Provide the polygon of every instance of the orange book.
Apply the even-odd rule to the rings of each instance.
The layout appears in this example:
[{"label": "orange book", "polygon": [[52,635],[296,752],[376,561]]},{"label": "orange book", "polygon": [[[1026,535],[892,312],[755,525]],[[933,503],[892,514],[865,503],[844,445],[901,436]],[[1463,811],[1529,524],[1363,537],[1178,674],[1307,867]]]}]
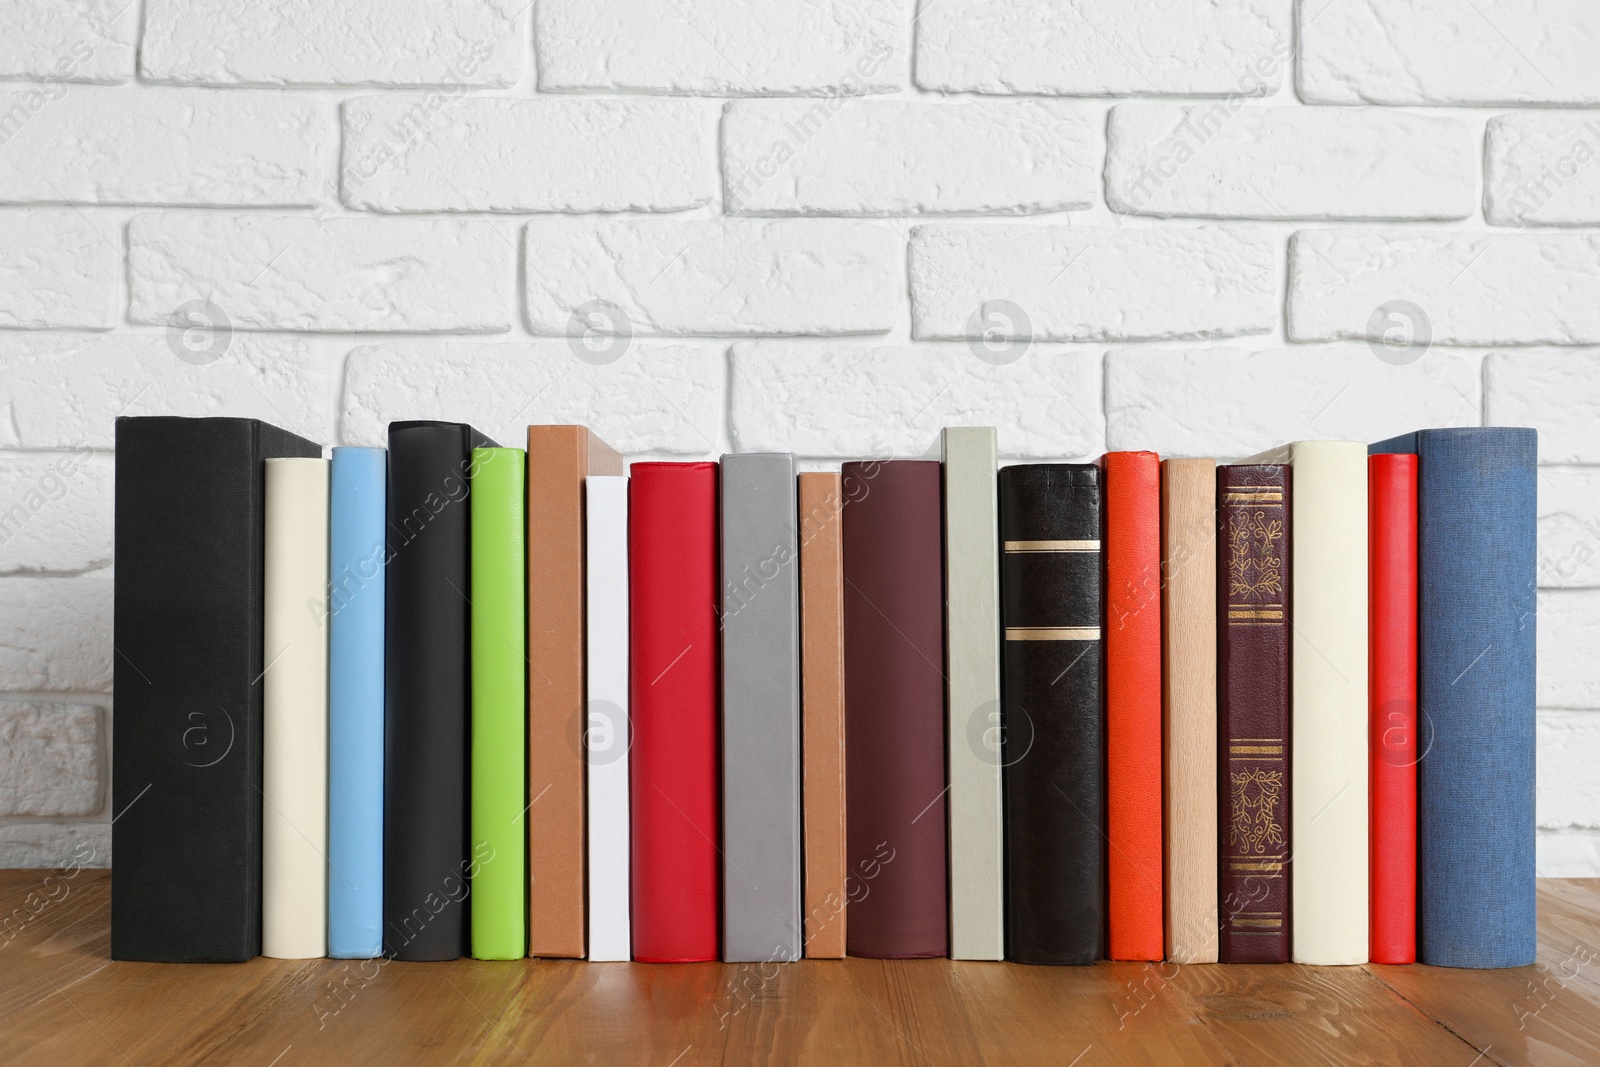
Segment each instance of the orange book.
[{"label": "orange book", "polygon": [[584,546],[583,487],[587,474],[621,475],[622,456],[582,426],[529,426],[527,442],[527,616],[528,707],[527,740],[528,936],[530,956],[580,958],[586,955],[585,763],[582,742],[587,726],[584,663]]},{"label": "orange book", "polygon": [[1109,954],[1113,960],[1161,960],[1164,955],[1163,821],[1160,458],[1153,452],[1111,452],[1102,458],[1106,619],[1104,627],[1108,862]]}]

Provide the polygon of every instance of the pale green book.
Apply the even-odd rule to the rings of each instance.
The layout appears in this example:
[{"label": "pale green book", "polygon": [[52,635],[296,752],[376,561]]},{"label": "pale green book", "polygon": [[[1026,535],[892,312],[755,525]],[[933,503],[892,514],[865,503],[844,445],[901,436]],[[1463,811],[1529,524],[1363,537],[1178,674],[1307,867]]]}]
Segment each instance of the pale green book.
[{"label": "pale green book", "polygon": [[523,816],[526,805],[525,510],[526,452],[515,448],[474,448],[470,467],[470,624],[471,739],[469,768],[471,956],[481,959],[521,959],[528,953],[525,902],[527,860]]}]

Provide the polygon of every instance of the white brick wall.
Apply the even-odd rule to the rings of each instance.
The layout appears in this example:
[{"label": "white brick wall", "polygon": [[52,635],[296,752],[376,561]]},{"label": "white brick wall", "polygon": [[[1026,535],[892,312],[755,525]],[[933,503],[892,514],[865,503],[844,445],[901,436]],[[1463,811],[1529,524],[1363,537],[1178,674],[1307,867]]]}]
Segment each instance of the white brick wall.
[{"label": "white brick wall", "polygon": [[996,423],[1008,458],[1078,460],[1115,447],[1234,458],[1296,436],[1376,438],[1420,425],[1536,425],[1540,439],[1540,869],[1600,876],[1600,680],[1600,179],[1600,15],[1589,0],[1092,0],[1034,5],[1012,0],[667,0],[286,0],[83,0],[0,5],[0,735],[0,865],[61,863],[84,842],[109,861],[111,430],[118,414],[256,415],[327,443],[379,444],[390,418],[468,418],[509,444],[529,421],[586,420],[632,456],[705,456],[736,448],[794,448],[814,467],[854,456],[925,455],[944,423]]}]

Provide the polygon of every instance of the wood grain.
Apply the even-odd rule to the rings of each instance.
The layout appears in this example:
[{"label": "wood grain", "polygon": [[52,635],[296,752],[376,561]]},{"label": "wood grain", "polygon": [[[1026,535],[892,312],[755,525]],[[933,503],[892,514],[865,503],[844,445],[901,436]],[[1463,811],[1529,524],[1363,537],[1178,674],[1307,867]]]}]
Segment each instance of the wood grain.
[{"label": "wood grain", "polygon": [[206,1062],[282,1067],[329,1063],[635,1063],[686,1066],[703,1063],[943,1065],[950,1064],[1423,1064],[1595,1064],[1600,1057],[1600,879],[1540,882],[1540,958],[1533,967],[1475,972],[1416,966],[1303,967],[1106,963],[1077,969],[939,960],[808,960],[786,965],[646,965],[559,960],[400,962],[258,959],[241,965],[169,965],[109,960],[109,872],[0,871],[0,1059],[9,1064],[167,1065]]}]

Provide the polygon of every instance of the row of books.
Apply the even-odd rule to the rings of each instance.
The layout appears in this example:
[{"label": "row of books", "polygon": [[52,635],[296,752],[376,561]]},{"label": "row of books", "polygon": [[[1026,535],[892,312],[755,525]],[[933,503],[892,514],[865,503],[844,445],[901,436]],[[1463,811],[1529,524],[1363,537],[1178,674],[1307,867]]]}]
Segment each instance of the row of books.
[{"label": "row of books", "polygon": [[217,961],[267,956],[774,962],[845,954],[1079,964],[1100,959],[1517,966],[1534,960],[1534,431],[1514,428],[1428,430],[1382,443],[1302,441],[1236,464],[1114,451],[1095,464],[1000,464],[994,428],[946,428],[940,460],[877,460],[801,475],[791,454],[737,454],[712,462],[631,464],[582,426],[530,426],[525,449],[501,447],[462,423],[394,422],[386,449],[321,447],[253,419],[119,418],[117,428],[112,955],[122,960]]}]

